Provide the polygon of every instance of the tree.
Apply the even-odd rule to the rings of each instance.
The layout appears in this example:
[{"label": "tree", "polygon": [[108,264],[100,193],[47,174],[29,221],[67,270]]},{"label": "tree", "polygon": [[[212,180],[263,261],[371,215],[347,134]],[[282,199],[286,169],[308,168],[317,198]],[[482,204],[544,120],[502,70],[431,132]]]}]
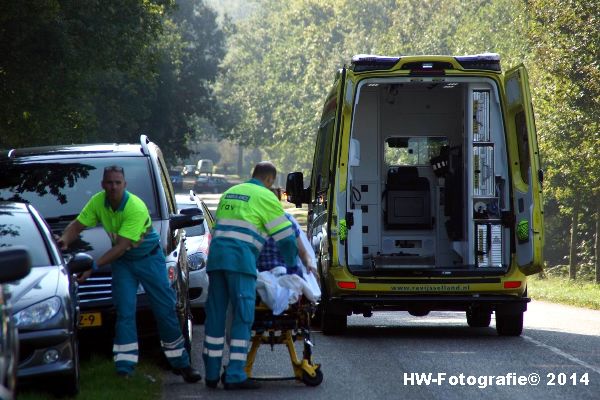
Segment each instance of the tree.
[{"label": "tree", "polygon": [[[145,1],[117,0],[107,3],[99,0],[83,2],[71,0],[26,0],[17,2],[2,2],[0,6],[0,50],[4,56],[0,59],[0,96],[3,100],[3,106],[0,110],[0,147],[91,141],[99,138],[96,132],[102,122],[119,120],[110,101],[103,104],[103,109],[97,110],[99,95],[113,101],[114,89],[134,76],[147,87],[152,80],[153,53],[147,44],[155,41],[161,31],[163,14],[173,6],[170,0],[149,0]],[[132,114],[143,112],[135,101],[128,109],[130,97],[141,89],[137,85],[128,85],[118,94],[122,100],[118,108]]]},{"label": "tree", "polygon": [[[597,21],[600,16],[600,3],[577,0],[564,1],[552,0],[535,0],[529,2],[528,10],[532,23],[528,32],[532,41],[536,44],[533,62],[540,66],[534,78],[539,92],[536,105],[544,117],[540,123],[541,151],[546,156],[547,176],[545,190],[559,202],[561,214],[565,217],[570,215],[572,236],[570,253],[571,277],[575,278],[576,256],[580,256],[582,261],[595,259],[596,270],[600,269],[598,258],[594,256],[592,243],[594,229],[597,238],[598,204],[600,200],[600,162],[597,156],[600,150],[600,57],[600,34],[596,28]],[[581,211],[586,218],[580,220],[579,215]],[[583,239],[576,233],[581,229]]]},{"label": "tree", "polygon": [[211,87],[224,51],[224,34],[216,22],[217,15],[200,0],[155,0],[92,0],[84,2],[69,0],[24,1],[20,2],[2,2],[0,6],[0,50],[5,56],[0,61],[0,95],[4,101],[0,112],[0,147],[17,147],[47,144],[108,142],[138,142],[140,133],[145,133],[158,143],[169,160],[187,154],[187,141],[202,135],[204,125],[198,121],[212,121],[218,106]]},{"label": "tree", "polygon": [[200,0],[179,0],[173,15],[166,20],[164,32],[156,46],[159,55],[157,84],[156,93],[149,105],[151,111],[148,118],[142,122],[142,130],[149,132],[151,136],[161,147],[168,161],[173,161],[178,157],[185,157],[189,154],[188,143],[209,137],[213,130],[211,125],[217,122],[216,117],[219,112],[219,103],[213,93],[212,85],[217,75],[219,65],[225,53],[225,34],[217,23],[217,14]]},{"label": "tree", "polygon": [[[326,1],[308,0],[286,2],[263,0],[252,16],[238,23],[236,33],[231,37],[222,72],[217,83],[217,93],[225,102],[230,124],[223,135],[244,145],[260,146],[285,170],[299,169],[306,171],[312,162],[314,137],[318,127],[323,100],[333,82],[334,74],[357,53],[376,53],[389,55],[475,53],[500,49],[510,54],[510,62],[525,53],[523,21],[517,16],[524,8],[519,0],[513,0],[464,2],[459,0],[402,0],[368,1],[330,0]],[[508,32],[508,38],[517,43],[506,42]]]}]

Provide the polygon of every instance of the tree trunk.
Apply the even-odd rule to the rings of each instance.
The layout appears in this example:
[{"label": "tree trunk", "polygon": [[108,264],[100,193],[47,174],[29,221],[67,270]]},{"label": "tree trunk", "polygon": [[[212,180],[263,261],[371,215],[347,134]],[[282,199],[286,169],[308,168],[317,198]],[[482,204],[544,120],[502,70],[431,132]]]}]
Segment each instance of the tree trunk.
[{"label": "tree trunk", "polygon": [[594,256],[596,265],[596,283],[600,285],[600,262],[599,257],[600,259],[600,202],[596,206],[596,242],[594,245],[595,252]]},{"label": "tree trunk", "polygon": [[243,171],[244,166],[243,163],[243,146],[240,144],[238,144],[238,152],[237,169],[237,173],[240,178],[242,178],[244,176]]},{"label": "tree trunk", "polygon": [[571,234],[570,245],[569,268],[569,277],[572,281],[576,279],[577,265],[577,246],[578,224],[578,217],[579,213],[580,203],[578,198],[576,198],[575,203],[573,207],[572,217]]}]

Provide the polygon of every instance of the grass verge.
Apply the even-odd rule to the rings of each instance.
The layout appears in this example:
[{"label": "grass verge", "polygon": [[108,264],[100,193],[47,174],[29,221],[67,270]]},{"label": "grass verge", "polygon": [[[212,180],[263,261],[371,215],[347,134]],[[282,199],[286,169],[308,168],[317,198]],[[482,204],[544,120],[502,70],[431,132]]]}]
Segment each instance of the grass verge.
[{"label": "grass verge", "polygon": [[[118,377],[115,372],[114,363],[111,358],[94,355],[89,359],[81,362],[81,388],[76,400],[103,400],[110,399],[145,400],[160,399],[162,388],[162,369],[152,360],[138,364],[134,376],[127,379]],[[56,399],[53,395],[44,389],[41,382],[36,381],[33,385],[19,389],[18,400],[45,400]]]},{"label": "grass verge", "polygon": [[600,310],[600,285],[591,282],[571,281],[567,278],[549,277],[545,279],[540,279],[536,277],[528,280],[528,295],[533,299],[546,301]]}]

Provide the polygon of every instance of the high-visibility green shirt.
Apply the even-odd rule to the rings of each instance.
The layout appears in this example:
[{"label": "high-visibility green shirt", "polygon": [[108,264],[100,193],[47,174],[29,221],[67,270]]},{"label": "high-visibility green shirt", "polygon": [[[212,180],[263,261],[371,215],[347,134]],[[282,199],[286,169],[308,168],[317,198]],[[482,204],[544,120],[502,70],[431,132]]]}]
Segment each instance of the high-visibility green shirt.
[{"label": "high-visibility green shirt", "polygon": [[281,204],[275,195],[269,190],[257,178],[238,185],[227,190],[221,197],[216,213],[216,223],[210,246],[207,264],[207,271],[226,270],[254,275],[257,275],[256,261],[261,249],[269,236],[273,236],[286,263],[291,266],[295,265],[297,250],[296,239],[290,222],[285,216]]},{"label": "high-visibility green shirt", "polygon": [[127,191],[125,191],[122,201],[117,209],[113,210],[106,197],[106,193],[102,191],[93,195],[78,216],[77,220],[82,224],[89,227],[93,227],[101,223],[108,235],[113,246],[116,242],[117,235],[131,240],[134,244],[132,248],[125,253],[123,257],[130,259],[134,259],[146,255],[158,245],[160,240],[158,233],[152,227],[152,222],[146,205],[139,197]]}]

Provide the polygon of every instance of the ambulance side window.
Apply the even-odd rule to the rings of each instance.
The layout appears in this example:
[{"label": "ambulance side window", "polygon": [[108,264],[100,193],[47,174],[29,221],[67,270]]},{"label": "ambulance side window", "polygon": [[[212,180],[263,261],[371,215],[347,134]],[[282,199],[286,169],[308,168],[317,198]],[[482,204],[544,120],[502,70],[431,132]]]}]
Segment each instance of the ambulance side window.
[{"label": "ambulance side window", "polygon": [[321,125],[318,133],[314,165],[314,173],[316,174],[314,184],[317,192],[321,192],[327,190],[329,185],[330,166],[332,150],[332,142],[335,119],[332,117]]},{"label": "ambulance side window", "polygon": [[521,177],[523,182],[529,185],[529,177],[530,161],[529,152],[528,133],[526,121],[525,112],[521,111],[515,115],[515,123],[517,134],[517,139],[519,158],[520,169]]}]

